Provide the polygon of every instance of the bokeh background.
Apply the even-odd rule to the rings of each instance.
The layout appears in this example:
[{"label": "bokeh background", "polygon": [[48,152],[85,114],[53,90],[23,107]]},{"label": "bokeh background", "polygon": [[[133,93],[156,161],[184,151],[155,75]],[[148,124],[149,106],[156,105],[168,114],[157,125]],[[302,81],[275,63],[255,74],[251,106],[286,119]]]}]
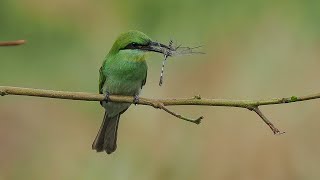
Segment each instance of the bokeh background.
[{"label": "bokeh background", "polygon": [[[188,46],[204,45],[204,55],[170,58],[165,69],[165,81],[162,87],[158,86],[162,57],[156,53],[148,58],[149,71],[147,83],[141,96],[158,98],[183,97],[191,97],[198,94],[207,98],[246,99],[261,99],[315,93],[320,91],[319,75],[320,55],[320,0],[264,1],[245,0],[241,1],[231,0],[222,1],[208,0],[200,1],[178,0],[174,1],[166,0],[158,1],[142,0],[128,1],[54,0],[0,0],[0,41],[26,39],[28,43],[18,47],[0,47],[0,85],[17,86],[61,90],[98,92],[98,69],[117,35],[130,29],[137,29],[144,32],[154,39],[164,43],[172,39]],[[255,113],[242,109],[218,107],[172,107],[171,109],[190,117],[205,116],[203,123],[199,126],[179,120],[162,111],[144,106],[133,106],[122,116],[118,139],[118,149],[113,155],[91,151],[91,144],[96,135],[103,116],[103,110],[97,102],[87,102],[25,97],[7,96],[0,99],[0,179],[119,179],[224,179],[228,180],[271,179],[320,179],[320,143],[319,100],[283,105],[265,106],[260,109],[282,130],[288,133],[276,137]]]}]

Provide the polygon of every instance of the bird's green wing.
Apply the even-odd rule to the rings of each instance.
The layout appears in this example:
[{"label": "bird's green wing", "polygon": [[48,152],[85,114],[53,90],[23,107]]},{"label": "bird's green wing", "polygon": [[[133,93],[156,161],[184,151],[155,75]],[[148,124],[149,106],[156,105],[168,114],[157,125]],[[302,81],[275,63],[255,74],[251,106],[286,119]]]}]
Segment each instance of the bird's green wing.
[{"label": "bird's green wing", "polygon": [[147,76],[147,68],[145,72],[145,77],[142,82],[141,88],[142,90],[142,87],[146,84]]},{"label": "bird's green wing", "polygon": [[102,69],[103,65],[99,70],[99,93],[102,94],[103,94],[103,86],[105,82],[106,78],[107,77],[103,74],[102,70],[103,71]]}]

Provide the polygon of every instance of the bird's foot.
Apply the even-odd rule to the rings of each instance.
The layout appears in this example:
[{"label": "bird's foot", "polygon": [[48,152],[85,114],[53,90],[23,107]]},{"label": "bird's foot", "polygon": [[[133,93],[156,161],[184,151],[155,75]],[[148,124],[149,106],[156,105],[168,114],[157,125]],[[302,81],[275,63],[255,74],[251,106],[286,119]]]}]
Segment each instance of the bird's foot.
[{"label": "bird's foot", "polygon": [[138,95],[135,95],[134,98],[133,102],[136,106],[139,102],[139,98],[140,99]]},{"label": "bird's foot", "polygon": [[109,100],[110,93],[108,92],[106,92],[104,99],[101,101],[100,102],[101,106],[103,102],[108,103],[110,99]]}]

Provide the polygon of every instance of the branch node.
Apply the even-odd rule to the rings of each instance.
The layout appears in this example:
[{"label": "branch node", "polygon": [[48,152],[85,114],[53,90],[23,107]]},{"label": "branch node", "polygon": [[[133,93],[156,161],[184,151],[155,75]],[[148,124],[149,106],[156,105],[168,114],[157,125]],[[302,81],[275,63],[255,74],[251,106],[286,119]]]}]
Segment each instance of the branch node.
[{"label": "branch node", "polygon": [[195,94],[194,99],[196,99],[200,100],[201,99],[201,95],[196,95]]},{"label": "branch node", "polygon": [[281,101],[283,103],[290,103],[290,100],[287,98],[282,98]]},{"label": "branch node", "polygon": [[8,95],[8,93],[4,90],[0,90],[0,95],[3,96]]},{"label": "branch node", "polygon": [[164,104],[158,101],[153,101],[149,103],[153,106],[151,107],[153,107],[157,109],[163,109],[161,108],[165,105]]},{"label": "branch node", "polygon": [[298,97],[296,96],[291,96],[290,100],[293,102],[297,101],[298,99]]},{"label": "branch node", "polygon": [[248,105],[250,106],[246,106],[247,109],[251,111],[254,111],[255,108],[258,108],[258,106],[254,106]]}]

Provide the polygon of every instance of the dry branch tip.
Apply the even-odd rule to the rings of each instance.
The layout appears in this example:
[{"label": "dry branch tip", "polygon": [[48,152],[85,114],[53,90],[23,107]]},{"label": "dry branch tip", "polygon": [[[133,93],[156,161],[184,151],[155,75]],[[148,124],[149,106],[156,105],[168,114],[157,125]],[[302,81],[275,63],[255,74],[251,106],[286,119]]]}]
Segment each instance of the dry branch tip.
[{"label": "dry branch tip", "polygon": [[270,128],[273,131],[274,135],[280,135],[285,133],[286,132],[282,132],[277,128],[273,125],[273,124],[262,112],[259,108],[258,106],[254,107],[253,107],[252,111],[256,112],[261,118]]},{"label": "dry branch tip", "polygon": [[26,43],[26,40],[17,40],[15,41],[3,41],[1,42],[0,40],[0,46],[14,46],[21,45]]}]

